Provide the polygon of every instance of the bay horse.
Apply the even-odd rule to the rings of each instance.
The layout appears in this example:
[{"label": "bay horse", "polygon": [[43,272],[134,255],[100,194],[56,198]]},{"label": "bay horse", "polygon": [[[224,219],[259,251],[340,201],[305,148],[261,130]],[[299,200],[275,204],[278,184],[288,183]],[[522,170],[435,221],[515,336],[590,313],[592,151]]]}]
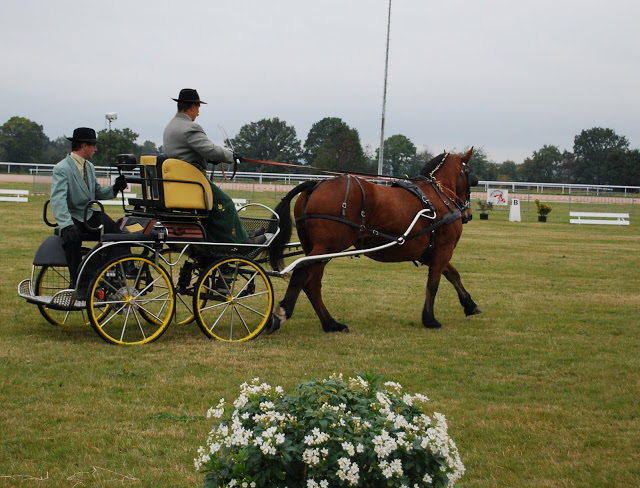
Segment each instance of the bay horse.
[{"label": "bay horse", "polygon": [[[369,258],[383,262],[417,261],[429,267],[425,301],[422,313],[422,324],[428,328],[440,328],[442,324],[434,317],[434,303],[442,274],[452,283],[467,316],[482,313],[463,286],[458,272],[450,262],[454,250],[461,236],[463,224],[472,218],[470,204],[470,188],[478,184],[478,177],[466,166],[472,155],[473,148],[463,156],[444,152],[424,165],[419,177],[409,180],[396,180],[392,186],[378,184],[348,174],[319,182],[310,180],[297,186],[284,197],[275,209],[280,221],[280,232],[269,246],[269,261],[274,270],[281,269],[285,246],[291,237],[292,229],[290,203],[299,194],[294,210],[298,235],[304,253],[309,257],[342,252],[352,247],[359,249],[370,249],[395,240],[397,244],[378,251],[363,253]],[[348,326],[338,322],[331,316],[322,299],[321,284],[325,267],[330,258],[310,261],[294,269],[284,298],[274,310],[271,324],[266,331],[272,333],[291,317],[300,292],[304,291],[318,316],[324,332],[349,332]],[[414,220],[416,224],[404,235]]]}]

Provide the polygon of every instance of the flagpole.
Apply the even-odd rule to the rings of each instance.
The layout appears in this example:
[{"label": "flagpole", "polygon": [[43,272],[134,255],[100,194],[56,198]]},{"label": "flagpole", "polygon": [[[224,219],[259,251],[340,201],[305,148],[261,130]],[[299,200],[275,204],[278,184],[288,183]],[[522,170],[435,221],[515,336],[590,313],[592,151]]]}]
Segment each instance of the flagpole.
[{"label": "flagpole", "polygon": [[387,37],[386,44],[385,67],[382,110],[381,123],[381,130],[380,143],[378,167],[378,174],[383,174],[383,165],[384,143],[385,114],[386,110],[386,93],[387,89],[388,67],[389,48],[390,30],[391,2],[391,0],[389,0],[388,15]]}]

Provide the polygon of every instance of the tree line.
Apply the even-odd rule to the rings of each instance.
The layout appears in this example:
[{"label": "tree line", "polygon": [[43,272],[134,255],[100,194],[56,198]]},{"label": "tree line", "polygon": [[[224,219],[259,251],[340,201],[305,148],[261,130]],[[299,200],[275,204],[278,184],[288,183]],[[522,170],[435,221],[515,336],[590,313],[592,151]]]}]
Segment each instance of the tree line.
[{"label": "tree line", "polygon": [[[561,150],[555,145],[545,145],[520,163],[509,160],[499,163],[490,160],[483,147],[476,147],[470,164],[481,180],[552,183],[567,183],[640,186],[640,151],[629,147],[629,140],[610,129],[597,127],[584,130],[574,138],[573,151]],[[235,151],[245,157],[258,160],[275,161],[299,165],[300,169],[273,165],[242,164],[240,171],[269,172],[307,172],[311,169],[377,173],[379,150],[362,145],[358,131],[336,117],[326,117],[312,125],[304,143],[298,138],[295,128],[278,118],[264,119],[244,125],[231,141]],[[43,126],[23,117],[15,116],[0,126],[0,161],[56,164],[70,151],[70,142],[63,136],[50,140],[44,133]],[[416,176],[424,164],[436,155],[427,149],[418,150],[415,144],[404,135],[396,134],[384,140],[383,173],[397,177]],[[92,161],[99,165],[112,165],[116,154],[133,153],[138,157],[142,154],[161,152],[163,148],[150,141],[137,144],[139,135],[129,128],[98,131],[98,145],[100,149]]]}]

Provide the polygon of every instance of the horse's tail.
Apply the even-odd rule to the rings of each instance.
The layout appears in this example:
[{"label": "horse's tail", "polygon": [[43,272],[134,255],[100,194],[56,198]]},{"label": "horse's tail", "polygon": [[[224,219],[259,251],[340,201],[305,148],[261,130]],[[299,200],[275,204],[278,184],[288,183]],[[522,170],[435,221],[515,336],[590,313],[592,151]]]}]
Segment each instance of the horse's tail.
[{"label": "horse's tail", "polygon": [[273,270],[280,270],[283,265],[283,258],[284,250],[291,239],[292,231],[292,223],[290,205],[293,198],[298,194],[316,185],[317,181],[310,180],[300,184],[291,190],[279,203],[275,208],[275,212],[279,218],[280,231],[270,244],[268,248],[269,254],[269,262]]}]

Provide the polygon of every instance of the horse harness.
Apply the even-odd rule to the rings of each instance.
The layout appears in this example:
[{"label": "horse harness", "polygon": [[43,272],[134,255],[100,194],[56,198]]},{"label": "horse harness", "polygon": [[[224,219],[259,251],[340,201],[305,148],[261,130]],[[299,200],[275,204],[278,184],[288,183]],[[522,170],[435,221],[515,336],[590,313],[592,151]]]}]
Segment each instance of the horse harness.
[{"label": "horse harness", "polygon": [[[439,182],[432,177],[421,176],[417,178],[429,182],[449,211],[441,220],[433,223],[424,229],[414,234],[408,235],[395,236],[383,233],[375,229],[368,228],[365,224],[366,195],[360,179],[351,175],[347,175],[347,183],[340,216],[320,214],[306,214],[306,207],[309,195],[323,182],[319,182],[307,191],[307,198],[305,202],[302,216],[296,218],[296,223],[309,219],[323,219],[336,221],[360,230],[360,248],[363,249],[365,236],[369,234],[402,244],[408,240],[430,233],[430,239],[428,247],[418,261],[422,264],[427,264],[435,246],[436,229],[461,218],[461,209],[456,202],[443,191]],[[424,217],[433,220],[437,217],[435,208],[422,189],[410,180],[395,180],[392,186],[404,189],[419,199],[423,208],[427,212]],[[346,213],[349,193],[352,180],[356,182],[360,189],[362,196],[362,206],[360,212],[360,223],[358,224],[346,219]],[[452,208],[449,203],[453,203],[456,208]]]}]

